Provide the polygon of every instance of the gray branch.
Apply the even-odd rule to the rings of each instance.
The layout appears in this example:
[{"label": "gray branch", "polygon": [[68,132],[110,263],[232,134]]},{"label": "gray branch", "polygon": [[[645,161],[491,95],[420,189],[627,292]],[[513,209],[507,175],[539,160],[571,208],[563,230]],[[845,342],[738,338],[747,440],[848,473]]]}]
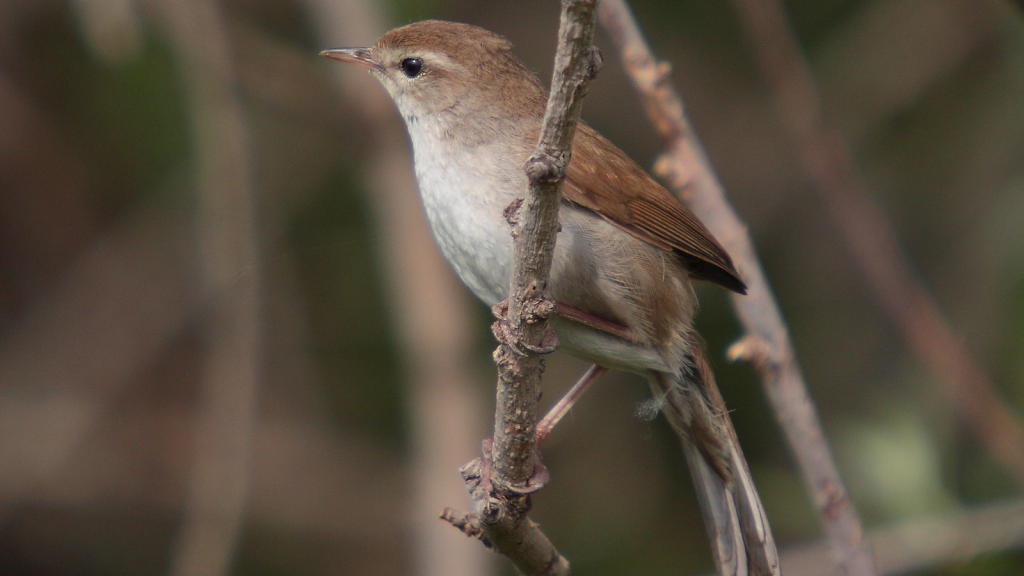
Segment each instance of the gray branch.
[{"label": "gray branch", "polygon": [[603,0],[601,7],[601,20],[621,53],[627,73],[641,95],[650,117],[670,148],[657,163],[656,172],[667,180],[722,243],[735,261],[749,292],[747,296],[733,296],[733,304],[747,334],[730,352],[733,357],[751,361],[759,371],[777,418],[783,429],[820,516],[830,547],[849,575],[866,576],[876,573],[872,556],[865,543],[860,521],[840,478],[797,361],[785,324],[756,255],[746,228],[729,204],[704,152],[684,112],[682,100],[669,82],[670,66],[655,60],[624,0]]},{"label": "gray branch", "polygon": [[496,360],[501,367],[494,441],[495,478],[517,487],[527,486],[534,469],[535,427],[543,362],[541,354],[552,351],[556,343],[554,335],[547,326],[547,318],[554,313],[554,302],[549,296],[548,281],[558,228],[558,211],[562,195],[562,186],[569,161],[573,138],[589,81],[596,75],[602,59],[593,44],[596,0],[564,1],[552,87],[538,144],[525,166],[530,182],[530,191],[522,205],[515,204],[507,211],[515,240],[514,267],[507,313],[508,337],[496,354]]},{"label": "gray branch", "polygon": [[543,487],[548,473],[537,457],[536,432],[541,377],[544,367],[543,354],[553,351],[558,342],[547,323],[555,308],[547,287],[558,228],[558,211],[575,129],[589,81],[596,75],[602,60],[593,44],[596,0],[563,0],[558,44],[552,85],[538,145],[525,166],[531,188],[523,202],[515,202],[506,212],[515,242],[514,270],[508,303],[494,307],[498,319],[493,328],[500,342],[494,356],[499,371],[494,439],[485,443],[483,456],[462,470],[472,496],[477,523],[447,511],[447,518],[465,531],[469,529],[502,554],[506,555],[524,575],[568,575],[569,565],[535,524],[527,518],[531,493]]}]

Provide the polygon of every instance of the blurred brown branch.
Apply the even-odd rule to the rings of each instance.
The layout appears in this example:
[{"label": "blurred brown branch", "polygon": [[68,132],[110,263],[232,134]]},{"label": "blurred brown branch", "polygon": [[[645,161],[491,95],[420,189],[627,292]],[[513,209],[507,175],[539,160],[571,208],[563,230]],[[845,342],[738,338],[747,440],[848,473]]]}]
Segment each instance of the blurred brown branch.
[{"label": "blurred brown branch", "polygon": [[493,355],[498,366],[497,400],[493,442],[485,441],[483,459],[476,460],[463,469],[477,519],[489,545],[508,557],[524,575],[568,575],[569,564],[529,516],[530,494],[543,487],[547,474],[537,455],[536,433],[545,349],[553,350],[555,339],[546,319],[554,312],[554,303],[547,288],[558,229],[558,210],[575,131],[588,85],[600,68],[601,58],[593,44],[596,21],[596,0],[563,0],[551,89],[537,146],[525,165],[531,188],[522,202],[507,209],[514,239],[514,262],[508,301],[493,308],[499,319],[493,327],[500,344]]},{"label": "blurred brown branch", "polygon": [[[1014,499],[932,518],[911,520],[887,527],[870,530],[866,536],[874,551],[880,576],[904,574],[968,560],[984,553],[1024,547],[1024,499]],[[835,573],[838,568],[825,545],[816,545],[783,551],[782,563],[786,576],[824,576]]]},{"label": "blurred brown branch", "polygon": [[0,412],[0,495],[7,505],[18,502],[66,477],[66,467],[109,414],[113,403],[137,375],[149,366],[188,325],[196,306],[189,290],[194,281],[185,218],[159,210],[151,203],[146,203],[126,215],[68,265],[51,287],[29,304],[27,313],[0,338],[0,380],[3,384]]},{"label": "blurred brown branch", "polygon": [[235,61],[237,82],[244,93],[244,97],[272,107],[289,117],[327,129],[334,133],[346,133],[358,126],[358,118],[343,106],[339,106],[338,91],[324,78],[323,71],[316,60],[311,61],[306,49],[272,36],[253,24],[236,20],[228,23],[234,53],[239,56]]},{"label": "blurred brown branch", "polygon": [[733,295],[733,303],[747,334],[732,350],[734,355],[752,362],[761,374],[769,397],[818,510],[831,548],[849,575],[870,575],[875,573],[870,551],[865,545],[860,521],[840,478],[795,356],[786,327],[757,258],[746,228],[726,201],[724,193],[684,112],[682,100],[670,84],[670,65],[655,60],[624,0],[605,0],[601,5],[601,20],[620,52],[628,75],[640,93],[649,115],[670,149],[659,161],[655,170],[665,177],[721,242],[733,258],[749,290],[746,296]]},{"label": "blurred brown branch", "polygon": [[5,74],[0,74],[0,173],[5,191],[0,197],[0,226],[3,230],[5,251],[19,250],[21,254],[4,254],[4,276],[16,282],[15,295],[24,298],[23,311],[0,335],[0,473],[0,510],[6,511],[61,482],[70,466],[109,416],[112,405],[134,379],[149,366],[187,326],[196,306],[189,287],[195,282],[185,220],[180,213],[165,211],[150,198],[98,233],[99,219],[87,200],[90,192],[82,153],[68,142],[62,129]]},{"label": "blurred brown branch", "polygon": [[70,4],[77,14],[80,27],[89,47],[98,57],[111,64],[124,64],[136,58],[141,54],[143,46],[143,36],[137,6],[134,0],[72,0]]},{"label": "blurred brown branch", "polygon": [[[412,561],[416,574],[423,576],[484,576],[492,571],[490,553],[437,522],[437,515],[445,504],[465,497],[456,469],[478,450],[476,439],[484,429],[485,406],[473,386],[476,374],[472,367],[472,302],[437,249],[422,213],[412,169],[412,160],[403,126],[378,83],[364,72],[343,66],[330,66],[346,106],[353,108],[344,117],[360,117],[371,131],[363,176],[368,200],[374,212],[374,228],[382,251],[391,322],[403,354],[412,447],[411,490],[412,509],[405,520],[412,526]],[[342,42],[351,46],[370,45],[386,28],[380,4],[365,0],[305,0],[310,19],[325,47]]]},{"label": "blurred brown branch", "polygon": [[37,298],[41,287],[80,250],[99,226],[98,215],[89,201],[88,172],[82,155],[68,139],[58,122],[35,102],[31,93],[4,70],[0,75],[0,235],[0,256],[3,260],[3,277],[15,283],[7,289],[25,300]]},{"label": "blurred brown branch", "polygon": [[893,320],[915,353],[947,387],[956,409],[969,427],[1002,466],[1013,475],[1018,485],[1024,489],[1024,426],[1016,413],[1002,401],[991,382],[972,356],[966,344],[954,332],[902,253],[895,233],[885,214],[873,199],[842,135],[825,120],[813,77],[781,6],[777,0],[732,0],[754,50],[755,58],[772,92],[776,106],[794,140],[803,169],[809,177],[875,296]]},{"label": "blurred brown branch", "polygon": [[[157,511],[161,517],[173,517],[180,509],[183,487],[181,471],[189,456],[179,449],[188,443],[194,423],[188,411],[162,400],[134,402],[131,410],[106,409],[87,436],[72,447],[67,458],[50,462],[47,475],[33,477],[29,485],[11,482],[33,473],[54,449],[54,440],[40,438],[45,432],[56,438],[79,422],[80,398],[66,388],[36,399],[31,406],[5,398],[1,452],[4,475],[0,477],[0,510],[29,506],[100,508],[114,502],[133,509]],[[401,499],[379,497],[379,490],[394,494],[403,490],[405,484],[398,461],[374,440],[340,432],[329,422],[305,410],[286,410],[259,419],[253,431],[253,478],[247,515],[254,523],[275,529],[312,533],[336,546],[354,545],[369,551],[369,559],[349,559],[366,565],[363,571],[349,565],[353,573],[400,573],[401,555],[393,552],[405,540],[402,523],[378,522],[368,531],[365,519],[395,517],[406,505]],[[35,444],[22,440],[37,451],[36,458],[13,458],[7,425],[31,425],[35,419],[47,427],[33,427]]]},{"label": "blurred brown branch", "polygon": [[229,568],[242,520],[248,488],[258,382],[260,378],[261,344],[258,243],[250,142],[244,111],[237,95],[229,40],[218,3],[195,0],[166,0],[149,6],[165,26],[174,48],[187,99],[197,177],[199,266],[205,313],[205,350],[201,374],[194,444],[194,460],[189,481],[184,520],[169,572],[176,576],[225,574]]}]

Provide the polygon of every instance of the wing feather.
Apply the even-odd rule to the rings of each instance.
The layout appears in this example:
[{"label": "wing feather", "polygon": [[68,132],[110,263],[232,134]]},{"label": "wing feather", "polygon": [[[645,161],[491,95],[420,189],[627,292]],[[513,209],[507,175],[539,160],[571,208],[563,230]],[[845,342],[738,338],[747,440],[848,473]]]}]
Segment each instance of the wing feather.
[{"label": "wing feather", "polygon": [[563,193],[566,200],[591,210],[637,238],[664,249],[671,249],[681,253],[690,272],[694,277],[712,282],[739,293],[745,293],[746,289],[728,254],[695,215],[633,161],[610,142],[590,127],[581,122],[578,127]]}]

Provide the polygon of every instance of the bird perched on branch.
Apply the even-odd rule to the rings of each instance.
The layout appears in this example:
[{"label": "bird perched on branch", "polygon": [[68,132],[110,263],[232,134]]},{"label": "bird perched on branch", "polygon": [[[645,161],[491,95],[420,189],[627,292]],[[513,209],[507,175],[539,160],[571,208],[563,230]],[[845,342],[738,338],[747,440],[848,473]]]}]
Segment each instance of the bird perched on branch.
[{"label": "bird perched on branch", "polygon": [[[698,304],[690,283],[700,279],[743,294],[746,288],[730,258],[706,227],[680,202],[609,141],[581,121],[578,127],[564,184],[558,236],[549,283],[557,314],[550,321],[564,351],[605,368],[625,370],[647,377],[657,405],[681,438],[697,490],[719,571],[726,576],[779,574],[778,559],[771,531],[699,339],[691,324]],[[508,297],[513,263],[513,242],[503,211],[525,193],[529,183],[523,167],[538,141],[548,94],[541,81],[520,62],[505,38],[472,25],[426,20],[387,32],[373,47],[327,50],[323,55],[367,68],[382,83],[403,117],[412,141],[419,189],[434,238],[462,281],[482,300],[492,306]]]}]

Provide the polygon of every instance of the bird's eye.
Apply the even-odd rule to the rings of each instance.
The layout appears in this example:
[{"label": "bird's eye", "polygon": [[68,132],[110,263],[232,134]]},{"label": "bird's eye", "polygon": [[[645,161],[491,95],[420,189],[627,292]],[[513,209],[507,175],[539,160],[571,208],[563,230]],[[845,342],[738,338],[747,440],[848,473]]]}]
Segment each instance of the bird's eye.
[{"label": "bird's eye", "polygon": [[421,73],[423,65],[422,59],[415,57],[412,57],[402,60],[400,65],[402,70],[408,78],[413,78]]}]

